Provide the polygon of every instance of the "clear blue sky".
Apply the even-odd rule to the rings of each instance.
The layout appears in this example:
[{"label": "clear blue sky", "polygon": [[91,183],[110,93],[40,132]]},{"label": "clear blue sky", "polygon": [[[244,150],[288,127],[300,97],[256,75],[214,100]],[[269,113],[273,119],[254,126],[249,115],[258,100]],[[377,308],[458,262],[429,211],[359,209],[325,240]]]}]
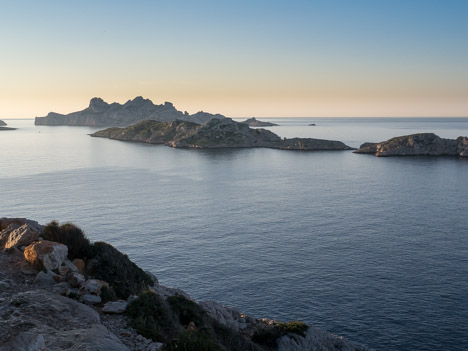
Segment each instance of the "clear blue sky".
[{"label": "clear blue sky", "polygon": [[66,113],[86,107],[90,98],[98,96],[110,102],[124,102],[139,95],[152,99],[154,103],[173,102],[177,108],[191,112],[202,110],[235,116],[468,116],[468,0],[409,0],[233,1],[45,1],[1,0],[0,5],[0,118],[38,116],[53,111]]}]

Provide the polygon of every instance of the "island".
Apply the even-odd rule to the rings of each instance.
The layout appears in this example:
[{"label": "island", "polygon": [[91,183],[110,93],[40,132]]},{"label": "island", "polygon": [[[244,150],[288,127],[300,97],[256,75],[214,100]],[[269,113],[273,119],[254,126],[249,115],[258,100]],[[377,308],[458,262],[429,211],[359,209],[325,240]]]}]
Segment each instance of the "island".
[{"label": "island", "polygon": [[257,120],[255,117],[253,117],[239,123],[241,123],[246,124],[252,127],[265,127],[274,126],[278,126],[278,124],[273,123],[269,122],[265,122]]},{"label": "island", "polygon": [[308,126],[316,126],[316,124],[314,123],[310,123],[312,124],[308,124]]},{"label": "island", "polygon": [[6,127],[7,126],[6,122],[5,122],[1,120],[0,121],[0,131],[16,130],[16,128]]},{"label": "island", "polygon": [[196,123],[204,123],[214,118],[222,119],[225,116],[218,114],[212,114],[201,111],[191,115],[186,112],[182,112],[177,110],[172,103],[166,102],[160,105],[155,105],[151,100],[143,98],[140,96],[128,101],[124,104],[114,103],[109,104],[100,98],[93,98],[86,109],[64,115],[59,113],[51,112],[46,117],[35,117],[35,125],[64,126],[98,126],[102,127],[119,126],[128,126],[143,120],[171,121],[178,120],[190,121]]},{"label": "island", "polygon": [[449,139],[441,138],[433,133],[419,133],[410,135],[396,137],[379,143],[365,143],[361,145],[359,149],[353,152],[360,154],[373,154],[378,157],[401,156],[451,156],[468,157],[468,138],[460,136],[456,139]]},{"label": "island", "polygon": [[365,347],[299,321],[281,322],[273,319],[248,316],[236,309],[214,301],[196,301],[182,290],[162,285],[152,273],[143,270],[117,249],[105,242],[90,242],[82,230],[74,224],[53,221],[44,226],[35,221],[22,218],[0,218],[0,317],[0,351],[29,350],[71,351],[75,350],[152,351],[173,351],[177,350],[198,351],[246,350],[257,351],[311,351],[316,350],[339,351],[371,351]]},{"label": "island", "polygon": [[245,124],[236,122],[229,118],[217,119],[215,118],[204,124],[200,124],[179,120],[171,122],[143,121],[125,128],[110,128],[93,133],[91,137],[101,137],[123,141],[134,141],[155,144],[162,144],[176,148],[253,148],[257,147],[290,150],[352,150],[352,148],[339,141],[305,138],[299,138],[283,139],[272,132],[264,129],[254,129]]}]

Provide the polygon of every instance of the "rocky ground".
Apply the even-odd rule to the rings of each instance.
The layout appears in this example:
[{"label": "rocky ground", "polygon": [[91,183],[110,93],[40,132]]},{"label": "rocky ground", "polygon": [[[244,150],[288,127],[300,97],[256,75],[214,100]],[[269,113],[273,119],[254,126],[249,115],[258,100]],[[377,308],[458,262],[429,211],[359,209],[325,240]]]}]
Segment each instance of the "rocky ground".
[{"label": "rocky ground", "polygon": [[[160,285],[156,278],[144,272],[116,249],[105,243],[96,243],[92,245],[94,253],[86,262],[82,259],[69,260],[68,250],[74,250],[72,246],[44,239],[44,227],[31,220],[0,218],[0,351],[16,351],[73,350],[102,351],[106,350],[127,351],[131,350],[156,351],[166,347],[160,340],[172,345],[175,336],[176,350],[184,335],[199,336],[197,329],[208,328],[216,345],[208,350],[275,350],[364,351],[368,349],[321,330],[308,326],[301,322],[282,323],[266,319],[258,319],[248,316],[233,308],[211,301],[197,303],[181,290]],[[143,314],[145,324],[147,318],[155,318],[151,324],[146,324],[145,328],[162,327],[169,325],[173,329],[165,329],[169,335],[146,334],[149,330],[139,332],[130,326],[130,318],[134,318],[129,311],[137,303],[138,308],[153,310],[153,305],[144,305],[144,296],[161,304],[155,315]],[[76,230],[76,226],[69,224],[60,226],[56,223],[45,227],[50,231],[61,229]],[[205,347],[185,345],[184,350],[205,350]],[[99,280],[103,275],[108,277],[107,281]],[[169,311],[169,315],[159,314],[165,310]],[[134,291],[141,291],[139,296],[133,295]],[[168,325],[161,324],[165,317]],[[150,339],[140,334],[152,335]],[[126,284],[118,285],[123,279]]]}]

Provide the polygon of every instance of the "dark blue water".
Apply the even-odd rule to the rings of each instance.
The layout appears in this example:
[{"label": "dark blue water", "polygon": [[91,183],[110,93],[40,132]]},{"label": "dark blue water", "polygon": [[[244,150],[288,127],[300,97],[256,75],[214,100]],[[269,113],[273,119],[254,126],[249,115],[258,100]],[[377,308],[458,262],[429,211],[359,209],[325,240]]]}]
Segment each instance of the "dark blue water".
[{"label": "dark blue water", "polygon": [[[235,306],[249,314],[286,320],[299,319],[380,350],[468,350],[468,220],[466,198],[468,191],[468,159],[427,157],[381,158],[347,152],[296,152],[262,149],[238,150],[185,150],[87,137],[91,128],[51,127],[34,127],[31,121],[15,121],[21,130],[0,133],[0,216],[23,216],[45,222],[55,219],[72,221],[82,226],[91,239],[108,241],[126,253],[141,266],[154,272],[163,284],[180,287],[199,300],[213,299]],[[355,146],[362,142],[380,140],[417,131],[434,131],[445,138],[468,134],[468,120],[418,120],[322,119],[317,127],[305,127],[318,119],[277,120],[283,125],[270,129],[283,136],[297,135],[338,139]]]}]

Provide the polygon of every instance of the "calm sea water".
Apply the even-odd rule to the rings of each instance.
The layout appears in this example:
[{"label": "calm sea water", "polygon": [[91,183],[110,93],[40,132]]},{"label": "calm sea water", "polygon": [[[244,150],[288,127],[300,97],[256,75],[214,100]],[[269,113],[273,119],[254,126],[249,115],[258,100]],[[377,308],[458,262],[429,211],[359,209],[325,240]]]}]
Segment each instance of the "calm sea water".
[{"label": "calm sea water", "polygon": [[[27,217],[45,223],[53,219],[76,222],[91,239],[107,241],[126,253],[139,265],[155,273],[163,284],[182,288],[199,300],[213,299],[235,306],[249,314],[286,320],[298,319],[381,350],[468,350],[468,338],[468,159],[446,157],[377,158],[370,155],[357,155],[347,151],[325,152],[299,152],[263,149],[215,150],[186,150],[88,137],[96,129],[83,127],[35,127],[32,120],[7,120],[17,131],[0,132],[0,216]],[[416,132],[435,132],[444,138],[468,134],[468,119],[269,119],[281,125],[270,129],[284,137],[298,136],[340,140],[352,146]]]}]

